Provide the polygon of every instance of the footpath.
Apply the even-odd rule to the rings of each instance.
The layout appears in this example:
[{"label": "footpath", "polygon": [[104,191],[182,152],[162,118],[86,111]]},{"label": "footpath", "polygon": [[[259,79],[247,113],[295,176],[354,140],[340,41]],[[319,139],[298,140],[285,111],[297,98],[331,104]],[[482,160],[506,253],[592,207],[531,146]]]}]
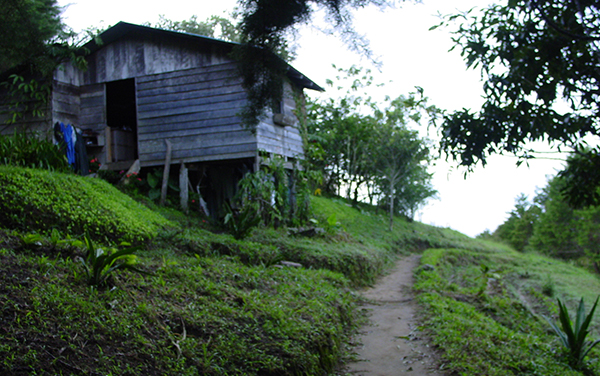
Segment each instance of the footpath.
[{"label": "footpath", "polygon": [[346,370],[348,375],[357,376],[382,376],[411,375],[415,376],[444,375],[438,368],[434,350],[430,348],[418,328],[419,324],[415,318],[418,308],[412,292],[413,280],[413,271],[419,264],[420,255],[411,255],[399,261],[392,272],[384,277],[374,286],[366,290],[361,294],[370,302],[362,307],[368,311],[369,323],[361,329],[360,334],[355,341],[357,345],[354,351],[357,355],[357,361],[349,364]]}]

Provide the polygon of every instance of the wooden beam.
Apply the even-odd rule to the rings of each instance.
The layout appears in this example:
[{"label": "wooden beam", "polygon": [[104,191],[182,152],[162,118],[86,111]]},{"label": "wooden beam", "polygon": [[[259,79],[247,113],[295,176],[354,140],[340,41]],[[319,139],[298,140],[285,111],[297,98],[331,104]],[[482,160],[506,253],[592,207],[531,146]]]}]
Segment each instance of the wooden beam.
[{"label": "wooden beam", "polygon": [[188,178],[188,170],[184,162],[181,162],[180,167],[179,181],[180,193],[180,205],[183,211],[187,214],[188,212],[188,203],[189,199],[188,184],[189,179]]},{"label": "wooden beam", "polygon": [[166,199],[168,186],[168,182],[170,173],[171,155],[172,146],[169,140],[165,139],[166,149],[165,165],[163,172],[163,178],[161,190],[161,194],[160,205],[163,206],[166,204]]}]

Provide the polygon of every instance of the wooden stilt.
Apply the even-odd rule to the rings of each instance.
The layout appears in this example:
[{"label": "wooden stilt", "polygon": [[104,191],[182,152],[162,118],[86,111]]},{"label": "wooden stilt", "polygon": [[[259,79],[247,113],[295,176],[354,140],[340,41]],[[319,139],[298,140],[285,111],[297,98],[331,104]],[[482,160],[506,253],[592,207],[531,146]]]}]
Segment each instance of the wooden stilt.
[{"label": "wooden stilt", "polygon": [[180,189],[180,205],[182,209],[185,213],[189,213],[188,212],[189,190],[188,189],[189,182],[188,177],[188,170],[183,160],[180,165],[179,183]]},{"label": "wooden stilt", "polygon": [[166,204],[166,200],[168,184],[169,177],[170,173],[171,155],[172,146],[170,140],[165,140],[166,147],[166,151],[165,164],[163,174],[163,178],[161,190],[161,194],[160,205],[163,206]]}]

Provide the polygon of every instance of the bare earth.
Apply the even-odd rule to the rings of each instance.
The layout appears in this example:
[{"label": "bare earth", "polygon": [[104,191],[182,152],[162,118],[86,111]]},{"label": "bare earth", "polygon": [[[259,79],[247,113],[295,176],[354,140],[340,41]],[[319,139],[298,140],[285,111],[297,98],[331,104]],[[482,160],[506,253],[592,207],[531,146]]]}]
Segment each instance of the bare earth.
[{"label": "bare earth", "polygon": [[417,267],[420,259],[420,255],[411,255],[399,261],[393,271],[384,277],[373,287],[363,292],[363,296],[367,298],[372,304],[366,305],[362,308],[369,310],[370,323],[362,329],[360,335],[356,340],[358,344],[354,350],[358,355],[359,361],[349,364],[347,369],[348,375],[381,376],[404,375],[443,375],[442,371],[437,371],[438,367],[434,351],[427,344],[418,329],[418,323],[415,318],[418,307],[414,301],[412,292],[413,278],[413,269]]}]

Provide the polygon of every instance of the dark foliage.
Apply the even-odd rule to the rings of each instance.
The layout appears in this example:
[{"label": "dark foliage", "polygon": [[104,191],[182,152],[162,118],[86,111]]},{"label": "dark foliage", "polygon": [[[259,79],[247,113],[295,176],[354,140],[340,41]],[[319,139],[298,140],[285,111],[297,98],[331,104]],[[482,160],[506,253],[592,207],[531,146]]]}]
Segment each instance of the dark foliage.
[{"label": "dark foliage", "polygon": [[370,4],[382,5],[387,3],[383,0],[241,0],[241,20],[240,25],[243,45],[239,47],[236,53],[237,57],[240,61],[243,84],[248,92],[248,103],[242,115],[247,128],[253,129],[258,123],[260,118],[270,108],[281,100],[283,79],[286,67],[285,60],[290,58],[286,37],[293,32],[295,26],[309,21],[316,7],[324,7],[328,13],[328,19],[335,29],[339,31],[343,38],[352,48],[363,51],[367,51],[365,40],[353,31],[349,9],[363,7]]},{"label": "dark foliage", "polygon": [[[524,159],[532,157],[532,151],[527,149],[526,142],[543,140],[560,145],[573,146],[582,144],[582,137],[589,135],[597,136],[600,125],[599,119],[598,94],[600,90],[600,72],[598,68],[598,55],[600,51],[600,8],[596,1],[553,0],[549,1],[510,0],[504,5],[491,5],[480,13],[470,12],[449,17],[446,22],[459,24],[454,33],[456,46],[460,47],[468,67],[481,68],[486,101],[480,111],[475,113],[465,109],[447,116],[442,127],[443,139],[440,146],[462,165],[473,166],[480,162],[485,165],[487,156],[494,153],[513,153]],[[554,105],[565,100],[569,108],[561,113]],[[590,198],[584,195],[573,198],[574,202],[583,202]],[[569,193],[577,195],[582,192],[576,189]],[[598,165],[592,163],[591,168],[598,170]]]},{"label": "dark foliage", "polygon": [[18,64],[39,62],[48,54],[49,43],[64,29],[60,19],[60,9],[57,5],[56,0],[7,0],[2,2],[2,12],[0,12],[0,34],[2,38],[0,45],[0,73]]},{"label": "dark foliage", "polygon": [[572,154],[567,161],[567,165],[565,169],[559,173],[565,184],[561,190],[570,206],[577,208],[582,208],[589,205],[600,206],[600,149],[594,148],[595,149],[580,150]]}]

